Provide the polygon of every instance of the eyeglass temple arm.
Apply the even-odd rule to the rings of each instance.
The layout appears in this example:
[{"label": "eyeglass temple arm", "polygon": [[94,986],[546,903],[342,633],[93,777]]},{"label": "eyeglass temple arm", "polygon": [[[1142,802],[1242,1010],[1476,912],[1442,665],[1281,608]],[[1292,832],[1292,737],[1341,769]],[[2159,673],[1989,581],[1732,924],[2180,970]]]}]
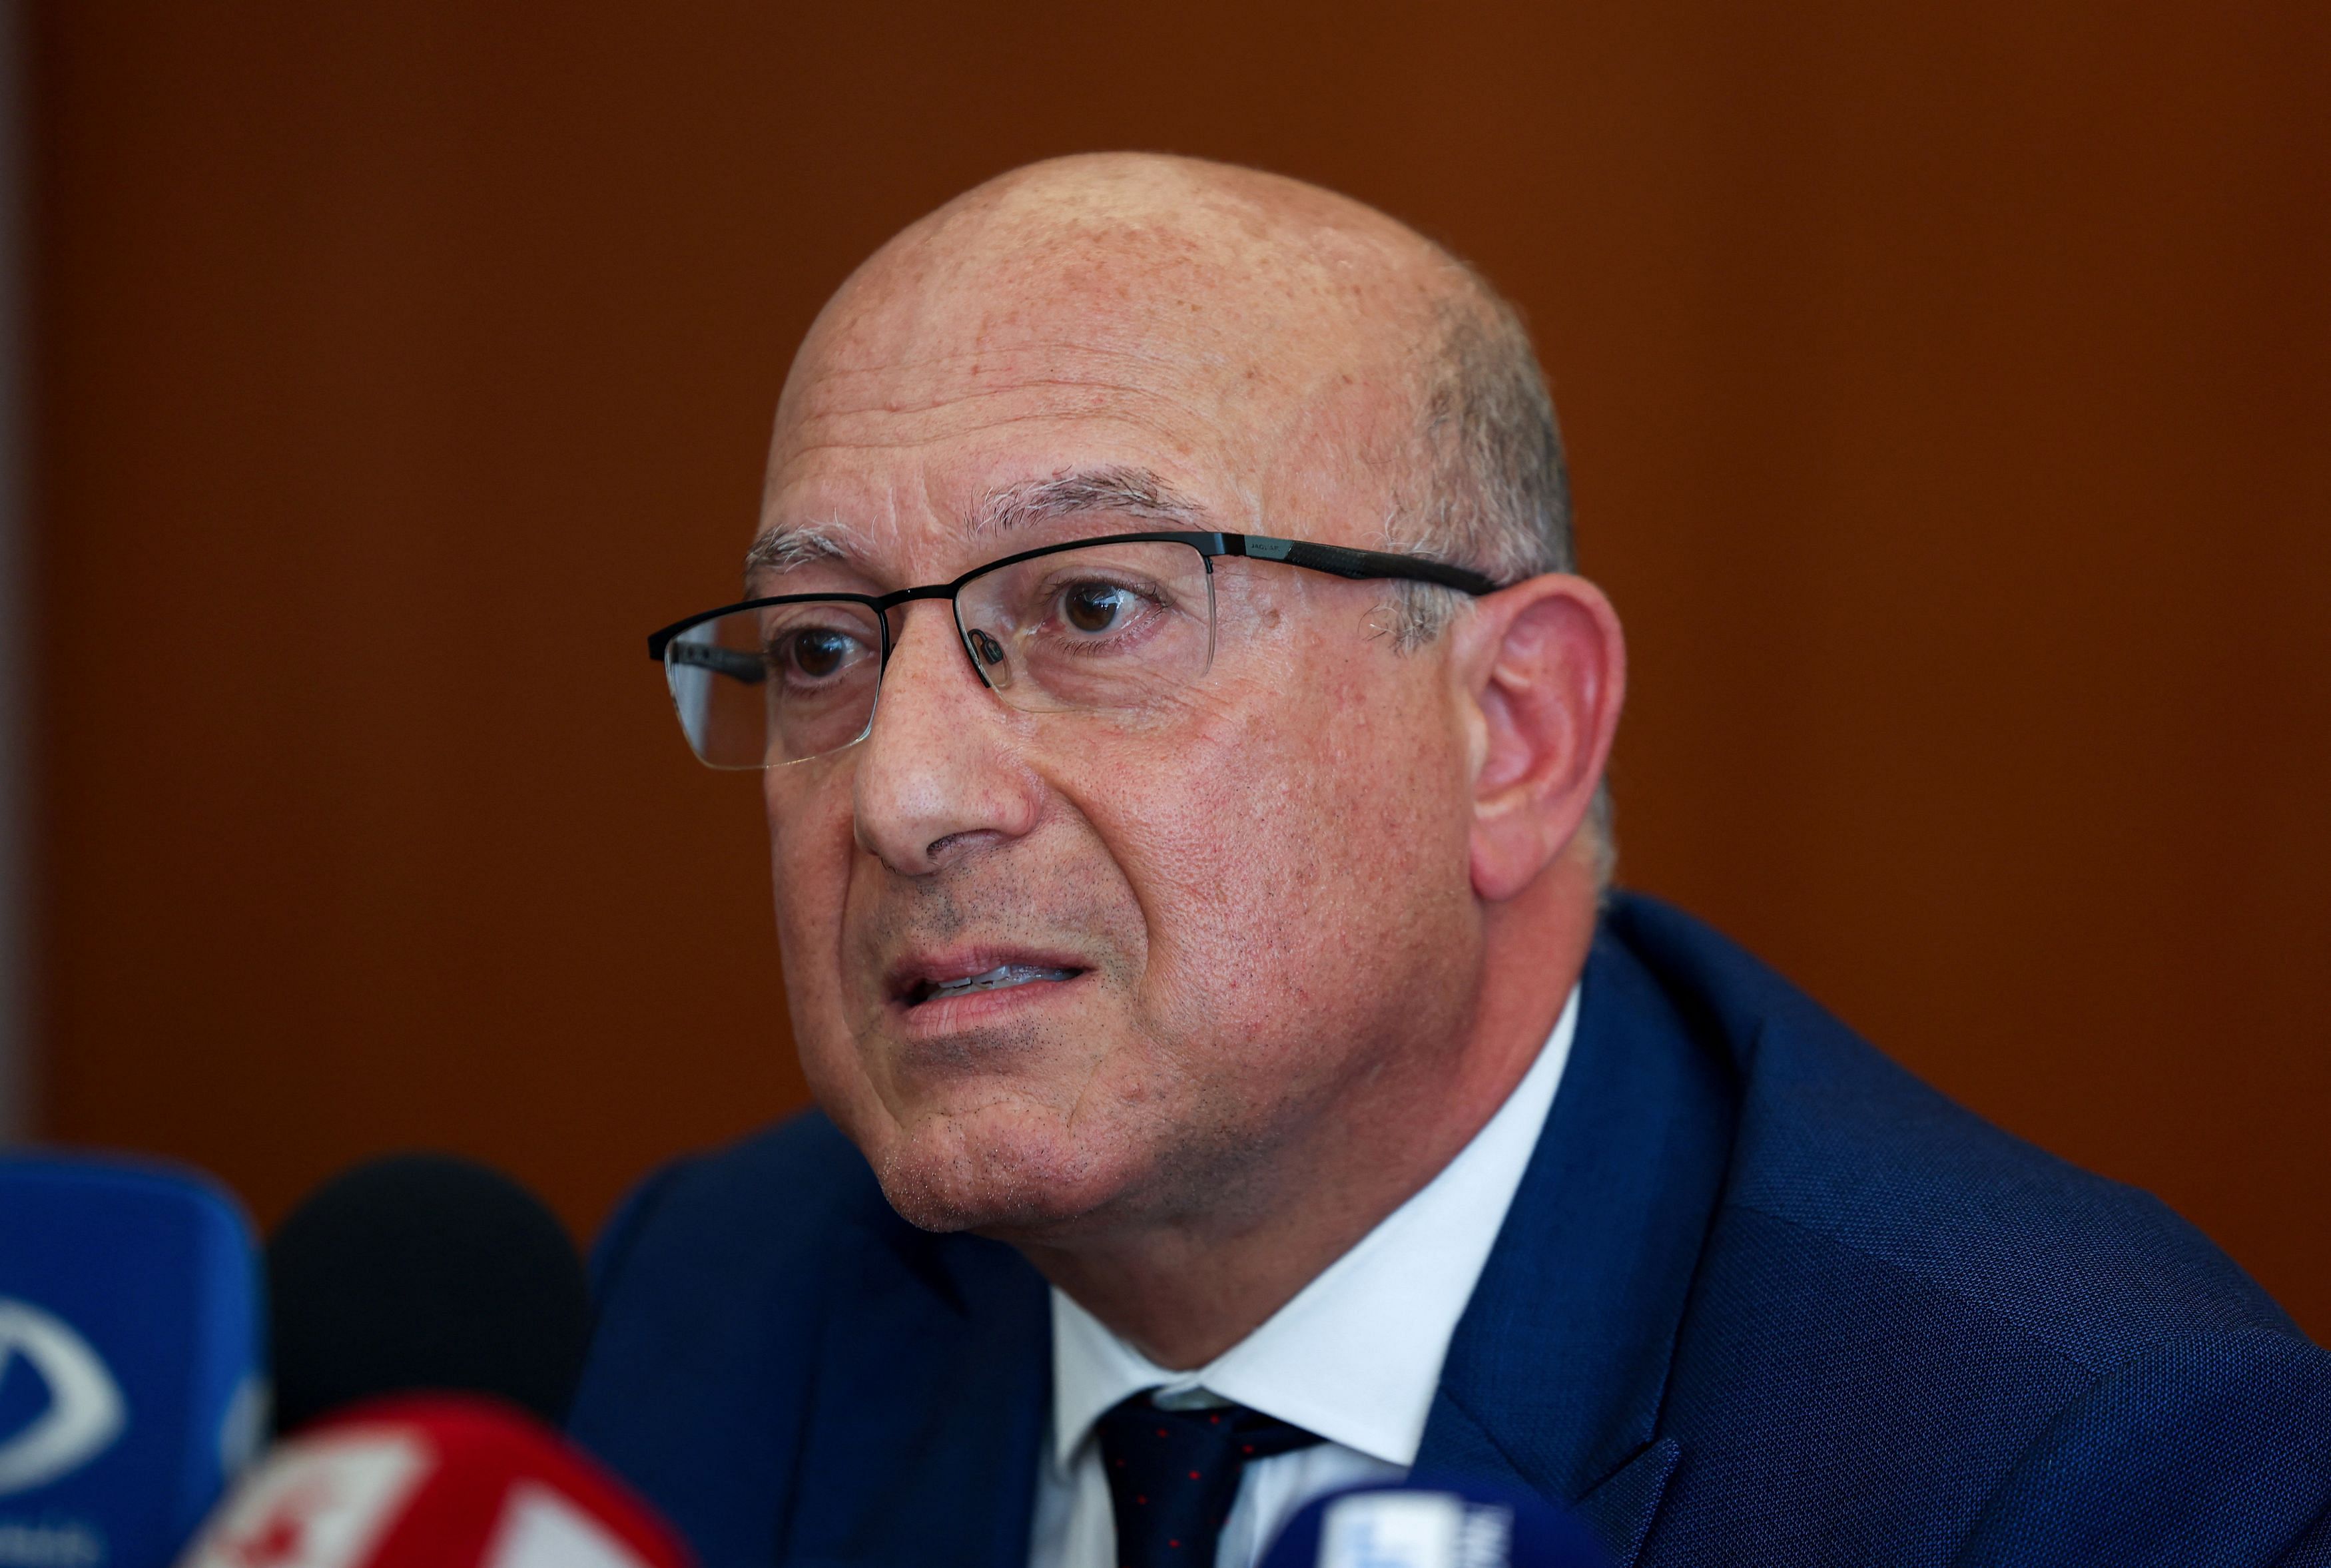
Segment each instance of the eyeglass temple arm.
[{"label": "eyeglass temple arm", "polygon": [[1391,553],[1362,550],[1262,536],[1223,534],[1225,554],[1278,561],[1355,580],[1401,579],[1432,583],[1477,595],[1497,592],[1502,585],[1488,576],[1461,567],[1423,558]]},{"label": "eyeglass temple arm", "polygon": [[746,684],[758,685],[766,679],[766,671],[762,660],[748,652],[711,645],[672,641],[666,650],[652,649],[652,655],[667,652],[673,664],[705,668]]}]

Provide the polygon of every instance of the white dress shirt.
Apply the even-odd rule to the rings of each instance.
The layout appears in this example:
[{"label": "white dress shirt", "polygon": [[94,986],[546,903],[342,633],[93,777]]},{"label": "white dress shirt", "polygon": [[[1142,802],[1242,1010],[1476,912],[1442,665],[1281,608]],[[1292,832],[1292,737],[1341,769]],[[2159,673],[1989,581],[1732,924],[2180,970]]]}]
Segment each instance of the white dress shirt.
[{"label": "white dress shirt", "polygon": [[1056,1288],[1051,1293],[1054,1390],[1046,1451],[1040,1460],[1030,1568],[1113,1568],[1117,1562],[1111,1501],[1093,1427],[1105,1411],[1146,1389],[1169,1407],[1235,1402],[1301,1427],[1325,1440],[1318,1445],[1248,1464],[1221,1539],[1215,1568],[1251,1568],[1288,1517],[1311,1498],[1345,1486],[1403,1479],[1415,1459],[1450,1342],[1543,1130],[1575,1034],[1580,993],[1574,988],[1545,1047],[1502,1107],[1448,1165],[1251,1334],[1204,1367],[1179,1373],[1156,1366]]}]

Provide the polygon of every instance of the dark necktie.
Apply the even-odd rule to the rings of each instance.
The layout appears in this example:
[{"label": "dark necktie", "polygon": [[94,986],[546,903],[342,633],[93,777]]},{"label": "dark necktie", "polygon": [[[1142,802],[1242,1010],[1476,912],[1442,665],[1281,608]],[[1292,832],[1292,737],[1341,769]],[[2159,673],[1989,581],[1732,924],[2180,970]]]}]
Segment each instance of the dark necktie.
[{"label": "dark necktie", "polygon": [[1234,1502],[1245,1463],[1318,1443],[1318,1436],[1267,1415],[1233,1404],[1177,1411],[1158,1408],[1145,1392],[1121,1403],[1099,1418],[1096,1427],[1112,1501],[1119,1568],[1212,1568],[1223,1524]]}]

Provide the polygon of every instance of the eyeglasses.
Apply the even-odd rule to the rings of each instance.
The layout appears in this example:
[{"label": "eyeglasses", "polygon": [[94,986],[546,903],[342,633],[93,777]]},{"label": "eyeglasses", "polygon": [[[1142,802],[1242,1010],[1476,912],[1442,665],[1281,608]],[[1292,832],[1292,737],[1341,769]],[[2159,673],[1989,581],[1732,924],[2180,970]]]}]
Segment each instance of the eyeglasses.
[{"label": "eyeglasses", "polygon": [[1240,556],[1356,579],[1413,580],[1482,595],[1501,585],[1479,573],[1417,557],[1242,534],[1168,531],[1118,534],[1022,552],[984,565],[953,581],[881,594],[788,594],[753,599],[692,616],[650,634],[648,654],[663,664],[682,728],[695,755],[715,769],[759,769],[798,763],[840,751],[870,733],[880,680],[899,632],[891,616],[916,600],[951,600],[960,644],[982,684],[1018,711],[1131,711],[1151,707],[1203,677],[1212,665],[1215,632],[1213,559]]}]

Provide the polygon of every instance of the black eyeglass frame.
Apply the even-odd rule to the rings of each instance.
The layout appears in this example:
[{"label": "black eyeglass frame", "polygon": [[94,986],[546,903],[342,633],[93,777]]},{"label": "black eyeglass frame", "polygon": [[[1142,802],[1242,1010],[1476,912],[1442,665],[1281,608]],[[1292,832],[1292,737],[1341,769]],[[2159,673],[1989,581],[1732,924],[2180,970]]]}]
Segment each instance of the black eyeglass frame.
[{"label": "black eyeglass frame", "polygon": [[[836,592],[769,596],[747,600],[695,614],[651,633],[647,640],[649,657],[661,664],[671,641],[693,626],[742,611],[796,603],[841,602],[864,605],[875,614],[881,640],[880,668],[885,671],[891,651],[888,610],[918,600],[955,600],[964,586],[994,571],[1028,560],[1100,546],[1154,542],[1185,545],[1198,552],[1211,578],[1213,558],[1228,556],[1275,561],[1352,580],[1404,580],[1429,583],[1480,597],[1506,586],[1479,573],[1426,558],[1262,536],[1201,531],[1147,531],[1082,538],[1013,554],[981,565],[949,583],[916,586],[878,595]],[[992,683],[967,643],[968,634],[957,618],[958,641],[985,687]]]}]

